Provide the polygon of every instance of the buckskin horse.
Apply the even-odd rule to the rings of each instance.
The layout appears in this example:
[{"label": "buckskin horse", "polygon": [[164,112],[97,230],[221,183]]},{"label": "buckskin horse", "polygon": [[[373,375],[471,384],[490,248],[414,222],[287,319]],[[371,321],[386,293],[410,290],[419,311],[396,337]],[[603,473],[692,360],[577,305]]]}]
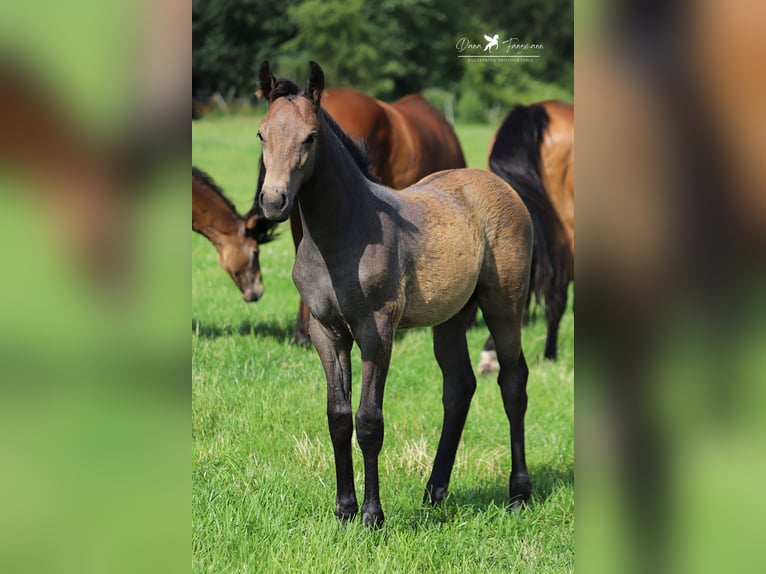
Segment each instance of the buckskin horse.
[{"label": "buckskin horse", "polygon": [[[411,185],[425,176],[440,170],[467,167],[457,136],[445,116],[418,94],[411,94],[389,104],[348,88],[327,88],[321,97],[322,106],[348,136],[355,141],[364,143],[371,165],[371,171],[384,185],[398,189]],[[293,341],[299,344],[309,344],[308,323],[309,314],[303,301],[300,301]],[[292,234],[296,251],[303,235],[299,212],[295,208],[290,217]]]},{"label": "buckskin horse", "polygon": [[273,240],[275,223],[268,220],[255,209],[243,217],[239,214],[234,206],[210,177],[200,169],[192,166],[192,229],[204,236],[213,244],[218,254],[219,264],[229,275],[242,293],[245,301],[250,302],[256,301],[262,296],[264,288],[259,263],[259,246]]},{"label": "buckskin horse", "polygon": [[[498,129],[490,146],[489,169],[516,189],[529,209],[534,225],[534,243],[531,288],[538,301],[544,301],[547,329],[544,357],[548,359],[557,358],[557,339],[560,320],[566,308],[568,284],[574,280],[574,109],[572,105],[556,101],[546,101],[528,106],[521,105],[514,107]],[[491,336],[485,344],[478,370],[484,375],[498,369]]]},{"label": "buckskin horse", "polygon": [[496,345],[500,367],[498,381],[511,432],[511,470],[508,489],[513,509],[529,499],[532,488],[525,459],[524,432],[528,370],[522,349],[521,321],[529,285],[533,232],[531,218],[519,195],[505,181],[485,170],[463,169],[440,171],[399,192],[377,183],[367,170],[368,161],[320,104],[325,78],[319,65],[311,61],[306,91],[301,92],[292,81],[274,78],[268,62],[262,63],[259,75],[259,90],[270,103],[257,134],[262,143],[265,174],[257,200],[267,219],[285,221],[298,201],[304,233],[293,269],[293,279],[311,314],[311,336],[327,378],[327,414],[336,467],[336,516],[350,521],[358,512],[352,465],[351,349],[355,340],[362,356],[362,379],[359,405],[355,416],[357,440],[363,454],[365,481],[362,520],[368,528],[382,525],[384,518],[379,495],[378,460],[384,435],[383,398],[395,330],[399,328],[432,326],[435,357],[443,375],[444,426],[423,501],[435,504],[444,499],[476,381],[471,365],[465,333],[475,305],[481,308]]}]

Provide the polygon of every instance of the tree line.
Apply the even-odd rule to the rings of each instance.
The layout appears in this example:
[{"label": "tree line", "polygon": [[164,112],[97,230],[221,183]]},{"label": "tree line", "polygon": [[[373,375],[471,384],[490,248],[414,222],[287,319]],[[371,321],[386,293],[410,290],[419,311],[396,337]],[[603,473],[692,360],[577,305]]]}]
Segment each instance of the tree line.
[{"label": "tree line", "polygon": [[[303,79],[309,59],[321,63],[330,86],[349,86],[387,101],[421,90],[436,104],[451,107],[462,121],[482,121],[494,110],[507,108],[516,103],[552,98],[573,100],[573,0],[516,0],[512,2],[483,0],[467,3],[461,0],[194,0],[192,29],[193,45],[193,97],[206,97],[217,91],[227,97],[249,97],[254,93],[259,64],[267,58],[279,75]],[[488,51],[485,36],[498,38]]]}]

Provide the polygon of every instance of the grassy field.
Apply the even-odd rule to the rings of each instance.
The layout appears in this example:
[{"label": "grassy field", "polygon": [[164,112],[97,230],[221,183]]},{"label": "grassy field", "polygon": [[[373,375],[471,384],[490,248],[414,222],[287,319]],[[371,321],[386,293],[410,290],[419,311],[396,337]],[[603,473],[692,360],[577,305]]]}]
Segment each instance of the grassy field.
[{"label": "grassy field", "polygon": [[[545,328],[541,315],[524,330],[524,348],[530,367],[526,428],[528,465],[535,490],[530,507],[513,515],[506,511],[510,458],[507,422],[495,378],[480,378],[459,451],[447,501],[439,509],[425,508],[420,503],[439,435],[441,420],[441,378],[432,353],[429,329],[402,331],[397,336],[386,388],[385,410],[386,434],[380,460],[381,498],[387,521],[381,531],[369,532],[357,522],[342,527],[334,518],[334,464],[327,425],[324,375],[314,349],[300,349],[289,344],[299,299],[290,277],[294,250],[286,224],[277,240],[263,247],[261,258],[266,293],[260,302],[247,305],[228,276],[218,267],[214,247],[194,233],[192,259],[192,450],[193,472],[192,527],[192,572],[571,572],[574,568],[573,316],[570,308],[561,323],[559,362],[542,362]],[[250,207],[257,175],[257,116],[207,118],[193,124],[193,163],[211,174],[243,213]],[[470,167],[485,167],[488,143],[495,126],[460,126],[456,127]],[[474,366],[487,333],[482,321],[468,333]],[[363,476],[360,451],[354,446],[357,493],[361,501]],[[357,349],[354,356],[354,389],[358,394],[360,363]]]}]

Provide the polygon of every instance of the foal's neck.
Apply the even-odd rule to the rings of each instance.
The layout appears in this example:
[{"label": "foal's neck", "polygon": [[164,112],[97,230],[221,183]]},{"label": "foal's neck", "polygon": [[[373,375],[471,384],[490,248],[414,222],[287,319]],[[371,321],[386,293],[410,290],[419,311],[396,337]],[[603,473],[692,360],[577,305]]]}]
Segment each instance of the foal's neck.
[{"label": "foal's neck", "polygon": [[366,177],[329,125],[322,119],[312,178],[303,184],[298,197],[304,231],[320,248],[324,245],[329,247],[334,242],[346,242],[359,226],[364,226],[374,214],[371,188],[376,185]]},{"label": "foal's neck", "polygon": [[192,229],[208,238],[218,249],[229,239],[239,233],[241,221],[239,216],[223,198],[203,185],[199,185],[193,182],[192,213]]}]

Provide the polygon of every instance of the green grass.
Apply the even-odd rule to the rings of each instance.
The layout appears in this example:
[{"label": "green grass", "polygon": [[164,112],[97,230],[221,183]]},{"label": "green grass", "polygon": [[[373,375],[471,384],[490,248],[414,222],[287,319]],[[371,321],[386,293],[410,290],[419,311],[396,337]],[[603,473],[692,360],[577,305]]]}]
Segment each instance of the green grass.
[{"label": "green grass", "polygon": [[[570,308],[561,323],[559,362],[542,362],[545,328],[541,315],[524,330],[524,348],[530,367],[526,421],[527,461],[535,490],[530,507],[514,515],[506,512],[509,463],[508,424],[494,377],[479,379],[445,504],[436,510],[420,504],[441,426],[441,378],[432,353],[429,329],[402,331],[397,336],[387,382],[385,405],[386,436],[380,459],[381,498],[387,521],[381,531],[369,532],[357,522],[342,527],[334,517],[334,464],[327,425],[324,375],[315,351],[290,345],[298,297],[290,277],[293,249],[288,226],[283,226],[280,237],[261,251],[266,294],[259,303],[245,304],[233,283],[218,266],[214,249],[202,236],[193,235],[192,309],[193,469],[192,532],[192,570],[196,572],[572,572],[574,567],[573,315]],[[193,124],[193,162],[217,180],[242,212],[250,207],[257,174],[257,116],[207,118]],[[484,167],[493,126],[457,126],[470,167]],[[468,333],[474,366],[487,333],[482,321]],[[361,454],[354,444],[357,496],[362,497]],[[354,390],[358,397],[360,360],[354,348]]]}]

